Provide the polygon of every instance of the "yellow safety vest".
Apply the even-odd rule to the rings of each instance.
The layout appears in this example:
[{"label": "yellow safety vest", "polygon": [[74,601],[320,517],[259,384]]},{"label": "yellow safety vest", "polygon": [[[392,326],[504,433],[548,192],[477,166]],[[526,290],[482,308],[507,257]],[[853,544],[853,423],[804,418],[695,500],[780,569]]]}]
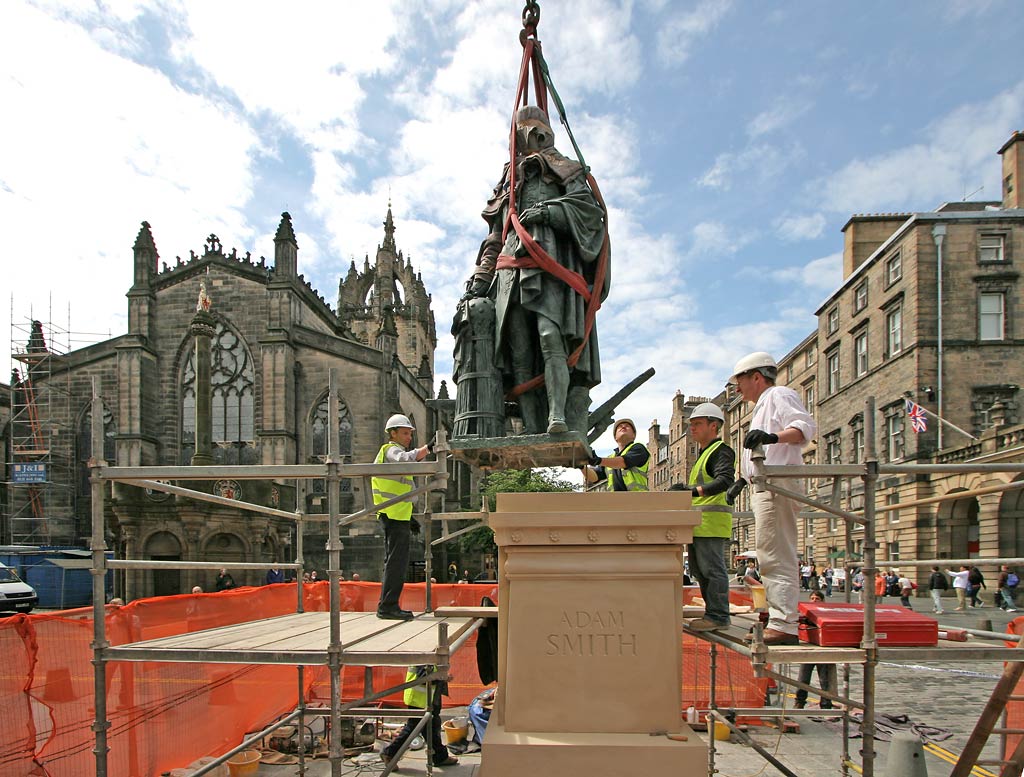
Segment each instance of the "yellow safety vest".
[{"label": "yellow safety vest", "polygon": [[[406,688],[403,695],[404,704],[408,707],[413,707],[422,709],[426,709],[427,705],[427,697],[426,684]],[[419,667],[412,666],[408,668],[405,682],[411,682],[422,676],[418,670]],[[435,667],[423,667],[429,671],[433,671]]]},{"label": "yellow safety vest", "polygon": [[[372,479],[372,489],[374,504],[379,504],[400,495],[409,493],[413,488],[413,476],[395,476],[391,477],[375,476]],[[404,501],[382,509],[389,519],[399,521],[407,521],[411,520],[413,509],[412,501]],[[395,442],[387,442],[380,449],[373,463],[384,463],[387,448],[396,447],[406,450]]]},{"label": "yellow safety vest", "polygon": [[[623,481],[627,491],[648,491],[648,479],[647,474],[649,466],[649,458],[641,467],[626,468],[621,470]],[[607,481],[607,487],[608,491],[614,491],[614,468],[608,468]],[[618,455],[624,457],[627,452],[635,445],[639,444],[636,440]]]},{"label": "yellow safety vest", "polygon": [[[730,538],[732,531],[732,515],[727,512],[702,512],[702,521],[698,526],[694,527],[693,536],[698,537]],[[713,478],[707,469],[707,463],[712,453],[724,443],[719,439],[708,446],[695,463],[690,473],[689,482],[693,487],[711,482]],[[727,492],[723,492],[712,496],[695,496],[692,500],[693,505],[727,505]]]}]

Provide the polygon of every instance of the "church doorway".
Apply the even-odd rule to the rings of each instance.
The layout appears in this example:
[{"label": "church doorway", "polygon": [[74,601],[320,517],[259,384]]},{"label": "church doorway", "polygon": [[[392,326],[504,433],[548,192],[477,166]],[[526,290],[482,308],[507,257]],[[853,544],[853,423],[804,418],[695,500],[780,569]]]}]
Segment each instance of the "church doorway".
[{"label": "church doorway", "polygon": [[[145,558],[161,561],[181,561],[181,546],[179,540],[170,532],[162,531],[149,536],[144,550]],[[174,595],[184,593],[181,589],[181,570],[175,569],[157,569],[152,571],[151,585],[152,585],[151,595],[156,596]]]}]

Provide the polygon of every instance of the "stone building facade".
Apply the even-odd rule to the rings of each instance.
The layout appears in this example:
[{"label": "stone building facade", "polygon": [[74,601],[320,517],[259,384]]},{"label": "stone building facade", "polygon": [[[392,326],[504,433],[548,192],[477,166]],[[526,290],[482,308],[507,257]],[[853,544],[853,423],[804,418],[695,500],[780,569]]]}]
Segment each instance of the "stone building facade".
[{"label": "stone building facade", "polygon": [[[816,310],[817,326],[800,344],[781,359],[778,382],[796,389],[817,420],[819,437],[804,449],[805,463],[860,463],[866,450],[865,401],[875,397],[875,446],[879,461],[907,463],[1024,461],[1024,412],[1021,407],[1024,376],[1024,285],[1020,278],[1024,252],[1024,211],[1019,189],[1024,169],[1024,133],[1015,132],[1001,150],[1004,195],[1001,201],[947,203],[935,211],[853,216],[844,227],[843,282]],[[905,559],[1017,556],[1024,554],[1024,498],[1019,490],[974,495],[973,490],[1020,480],[1010,475],[911,475],[882,477],[876,504],[880,566],[892,566]],[[801,556],[820,565],[843,563],[847,539],[840,520],[802,514],[799,531]],[[727,441],[737,448],[748,427],[752,407],[726,388]],[[747,494],[737,502],[733,547],[734,553],[755,547]],[[928,418],[926,432],[913,432],[907,414],[908,397],[971,435]],[[839,504],[854,511],[863,509],[863,486],[854,478],[840,480]],[[822,478],[803,484],[812,497],[832,499],[832,479]],[[935,504],[888,507],[962,491],[965,497]],[[856,562],[863,548],[862,530],[851,531],[852,560]]]},{"label": "stone building facade", "polygon": [[[208,236],[203,253],[161,264],[150,225],[144,222],[133,247],[133,283],[128,292],[128,334],[71,352],[58,359],[52,376],[71,385],[71,419],[59,419],[76,431],[74,439],[57,442],[77,465],[78,481],[71,504],[48,504],[51,542],[80,543],[88,531],[90,497],[85,464],[90,448],[89,399],[94,378],[105,407],[106,458],[119,466],[188,465],[196,448],[196,394],[195,339],[189,331],[202,281],[209,295],[212,321],[210,387],[214,462],[220,464],[294,464],[322,460],[327,451],[327,402],[329,371],[336,369],[340,399],[338,449],[346,461],[371,462],[384,438],[383,423],[391,413],[403,412],[415,421],[419,441],[433,436],[436,416],[427,404],[433,395],[433,356],[436,340],[429,293],[394,243],[394,221],[389,207],[376,264],[342,279],[336,312],[298,272],[298,246],[289,214],[283,214],[274,241],[274,262],[225,251],[216,235]],[[288,521],[128,487],[116,487],[108,507],[116,534],[110,540],[119,557],[238,561],[290,561],[294,554],[294,524]],[[326,485],[321,481],[265,483],[221,481],[208,486],[219,494],[313,514],[326,512]],[[343,567],[371,580],[378,571],[381,542],[376,521],[367,520],[344,531]],[[137,573],[126,581],[128,597],[179,592],[213,583],[211,572]],[[308,523],[304,536],[307,566],[324,572],[326,524]],[[344,484],[342,510],[363,506],[363,483]],[[235,574],[238,584],[262,582],[262,572]]]}]

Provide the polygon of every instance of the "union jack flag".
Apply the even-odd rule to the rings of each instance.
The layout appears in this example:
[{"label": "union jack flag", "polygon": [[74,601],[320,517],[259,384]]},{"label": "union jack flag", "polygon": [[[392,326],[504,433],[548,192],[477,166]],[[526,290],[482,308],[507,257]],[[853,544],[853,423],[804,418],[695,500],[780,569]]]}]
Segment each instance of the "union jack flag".
[{"label": "union jack flag", "polygon": [[908,399],[906,402],[906,411],[911,423],[912,428],[915,433],[925,432],[927,428],[927,423],[925,411],[920,405]]}]

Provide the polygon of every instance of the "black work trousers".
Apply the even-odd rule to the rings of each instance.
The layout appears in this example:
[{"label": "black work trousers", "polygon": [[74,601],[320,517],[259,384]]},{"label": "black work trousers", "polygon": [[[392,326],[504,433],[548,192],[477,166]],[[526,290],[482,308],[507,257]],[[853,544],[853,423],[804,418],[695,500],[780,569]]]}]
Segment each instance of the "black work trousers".
[{"label": "black work trousers", "polygon": [[[441,730],[441,695],[434,688],[434,698],[431,708],[434,718],[427,724],[430,729],[431,747],[433,751],[433,765],[442,765],[449,757],[449,753],[442,739]],[[420,719],[419,717],[409,718],[403,728],[391,743],[382,752],[390,758],[394,756],[402,745],[409,737]],[[426,731],[423,731],[424,739],[426,739]]]},{"label": "black work trousers", "polygon": [[410,556],[410,520],[393,520],[382,514],[380,518],[383,524],[385,539],[385,560],[378,611],[394,610],[399,607],[399,599],[404,586]]}]

